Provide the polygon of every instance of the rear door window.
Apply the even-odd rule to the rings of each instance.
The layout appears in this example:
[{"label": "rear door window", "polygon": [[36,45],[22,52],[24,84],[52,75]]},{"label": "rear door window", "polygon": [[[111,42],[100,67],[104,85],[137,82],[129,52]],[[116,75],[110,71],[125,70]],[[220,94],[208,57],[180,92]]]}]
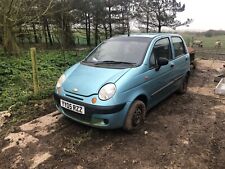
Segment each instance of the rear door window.
[{"label": "rear door window", "polygon": [[187,54],[187,53],[183,40],[179,37],[172,37],[172,41],[174,48],[175,58],[179,57],[185,54]]}]

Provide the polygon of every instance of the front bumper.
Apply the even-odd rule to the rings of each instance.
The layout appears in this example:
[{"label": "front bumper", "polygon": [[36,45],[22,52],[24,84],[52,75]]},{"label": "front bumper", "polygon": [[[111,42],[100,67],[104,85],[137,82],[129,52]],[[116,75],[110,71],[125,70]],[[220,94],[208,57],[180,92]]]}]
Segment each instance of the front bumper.
[{"label": "front bumper", "polygon": [[[101,128],[109,128],[107,129],[119,128],[123,126],[125,115],[126,117],[126,112],[128,111],[128,107],[126,103],[110,106],[101,106],[89,104],[79,101],[72,99],[68,97],[62,96],[55,93],[54,92],[54,97],[56,104],[57,109],[66,116],[80,123],[91,126]],[[81,114],[71,111],[60,106],[60,99],[85,107],[85,115]]]}]

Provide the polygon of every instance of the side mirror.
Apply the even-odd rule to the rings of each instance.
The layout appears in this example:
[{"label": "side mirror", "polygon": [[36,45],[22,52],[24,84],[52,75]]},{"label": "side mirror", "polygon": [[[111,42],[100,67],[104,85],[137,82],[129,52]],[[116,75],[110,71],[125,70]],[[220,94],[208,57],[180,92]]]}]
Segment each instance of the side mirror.
[{"label": "side mirror", "polygon": [[158,64],[156,68],[157,72],[160,68],[160,67],[168,64],[169,60],[166,58],[159,57],[158,60]]}]

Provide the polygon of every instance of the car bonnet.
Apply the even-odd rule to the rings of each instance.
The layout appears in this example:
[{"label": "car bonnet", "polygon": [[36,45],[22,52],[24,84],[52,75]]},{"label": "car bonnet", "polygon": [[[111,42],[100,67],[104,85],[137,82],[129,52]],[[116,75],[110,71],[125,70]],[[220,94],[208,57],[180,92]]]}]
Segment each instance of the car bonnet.
[{"label": "car bonnet", "polygon": [[116,83],[116,81],[120,79],[124,74],[128,72],[131,68],[119,69],[96,67],[89,66],[87,65],[80,64],[72,71],[71,71],[66,80],[63,84],[63,89],[68,92],[84,96],[89,96],[95,94],[97,94],[101,87],[108,83]]}]

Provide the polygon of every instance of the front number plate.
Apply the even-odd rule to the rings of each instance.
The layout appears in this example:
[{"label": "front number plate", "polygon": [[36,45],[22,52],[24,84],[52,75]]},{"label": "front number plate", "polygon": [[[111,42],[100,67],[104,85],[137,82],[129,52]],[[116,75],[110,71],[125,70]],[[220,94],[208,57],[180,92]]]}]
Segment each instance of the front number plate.
[{"label": "front number plate", "polygon": [[71,103],[61,99],[60,102],[61,107],[63,107],[64,108],[80,114],[85,114],[85,108],[86,107],[75,104]]}]

